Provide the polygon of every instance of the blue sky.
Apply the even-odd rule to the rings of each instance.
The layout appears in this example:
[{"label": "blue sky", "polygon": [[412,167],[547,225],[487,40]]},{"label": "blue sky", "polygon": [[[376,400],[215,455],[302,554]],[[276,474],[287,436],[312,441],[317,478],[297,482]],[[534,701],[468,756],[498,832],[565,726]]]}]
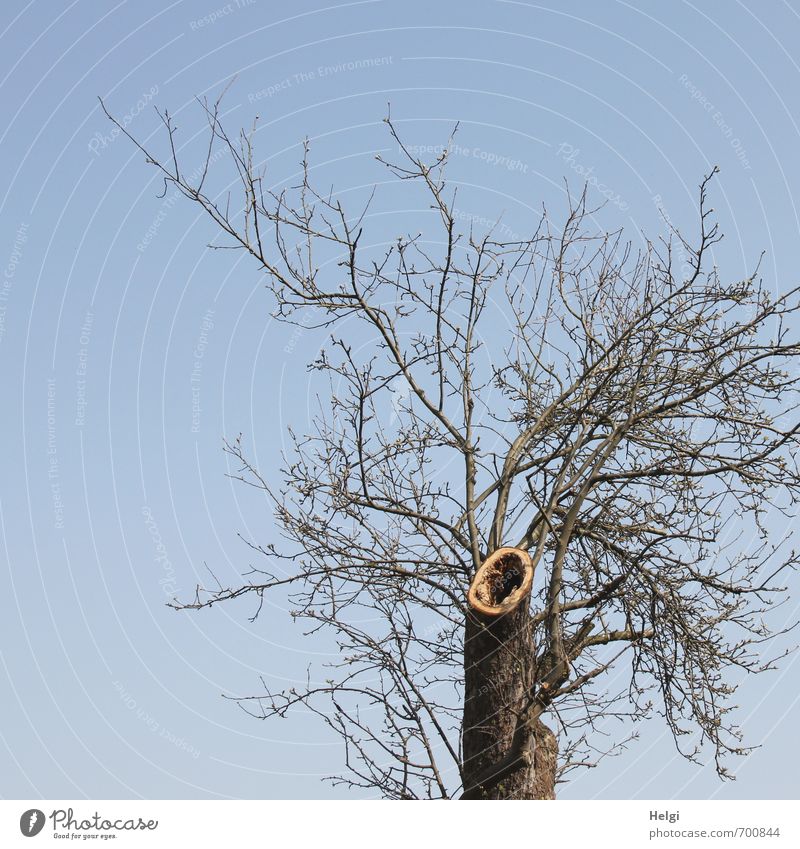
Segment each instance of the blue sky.
[{"label": "blue sky", "polygon": [[[238,534],[268,542],[275,534],[265,502],[227,478],[221,439],[242,432],[265,474],[275,475],[288,424],[302,429],[314,400],[304,368],[323,340],[320,334],[275,323],[260,273],[240,255],[206,248],[217,233],[192,205],[162,193],[155,172],[102,115],[97,96],[140,137],[165,151],[154,104],[175,114],[185,161],[200,164],[202,117],[193,98],[216,95],[235,77],[223,103],[229,126],[249,125],[259,115],[258,148],[272,186],[287,185],[296,176],[304,136],[311,140],[315,177],[354,204],[378,182],[386,234],[419,226],[425,215],[374,159],[394,152],[382,120],[388,107],[409,144],[443,145],[456,120],[460,126],[450,177],[458,183],[461,219],[502,220],[512,233],[525,233],[542,208],[563,209],[565,180],[608,200],[600,223],[625,227],[633,240],[664,232],[660,212],[691,233],[700,178],[719,164],[711,198],[726,239],[714,253],[724,276],[744,276],[766,250],[762,271],[767,285],[778,290],[798,284],[798,117],[800,6],[796,3],[457,2],[268,3],[264,1],[76,2],[5,3],[0,28],[0,92],[5,120],[0,128],[0,376],[3,398],[0,575],[0,796],[15,798],[338,797],[348,793],[319,781],[341,761],[341,746],[310,716],[260,724],[220,695],[254,692],[261,674],[275,687],[290,686],[331,657],[332,646],[292,625],[283,598],[269,599],[255,624],[248,601],[195,614],[173,612],[164,604],[173,593],[186,597],[210,569],[232,583],[250,561]],[[736,766],[737,782],[721,785],[711,769],[685,764],[656,718],[641,729],[642,739],[624,755],[576,778],[561,794],[573,798],[796,798],[800,664],[794,655],[774,674],[741,683],[739,718],[749,742],[762,747]],[[797,616],[798,593],[780,615]]]}]

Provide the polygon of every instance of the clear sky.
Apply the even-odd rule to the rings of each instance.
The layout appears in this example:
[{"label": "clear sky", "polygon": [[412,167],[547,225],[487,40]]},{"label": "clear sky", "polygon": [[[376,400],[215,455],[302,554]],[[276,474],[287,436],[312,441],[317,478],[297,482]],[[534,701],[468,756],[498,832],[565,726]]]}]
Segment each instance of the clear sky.
[{"label": "clear sky", "polygon": [[[699,181],[716,163],[722,168],[711,194],[726,240],[714,254],[724,276],[745,276],[764,250],[763,279],[774,290],[798,285],[800,2],[767,2],[491,2],[363,0],[351,3],[190,0],[183,2],[40,2],[5,2],[0,27],[0,266],[0,351],[2,466],[0,489],[0,795],[13,798],[336,797],[348,794],[320,781],[342,761],[342,745],[309,715],[265,723],[250,718],[220,695],[256,692],[261,674],[277,689],[318,673],[334,647],[303,636],[280,597],[271,598],[254,624],[250,602],[179,614],[164,606],[170,595],[188,596],[209,567],[229,583],[251,562],[237,533],[267,543],[276,536],[265,502],[227,478],[221,439],[242,432],[266,475],[275,475],[287,425],[303,430],[313,400],[304,368],[323,339],[270,321],[271,302],[258,270],[238,254],[206,249],[216,232],[191,204],[164,197],[154,171],[101,114],[98,94],[135,134],[164,151],[154,104],[175,114],[185,161],[200,164],[202,117],[192,98],[216,95],[235,76],[224,104],[232,128],[261,119],[256,143],[272,186],[292,183],[305,135],[311,138],[315,175],[353,201],[388,176],[373,157],[393,152],[382,118],[388,109],[411,144],[442,145],[456,120],[461,123],[451,175],[460,187],[459,212],[525,233],[542,205],[563,208],[565,180],[609,199],[601,223],[653,236],[663,231],[658,208],[691,233]],[[774,673],[741,683],[738,718],[756,752],[733,765],[739,780],[721,785],[712,768],[687,765],[657,718],[641,727],[641,740],[621,756],[579,776],[560,793],[571,798],[796,798],[798,791],[800,661],[795,654]],[[381,208],[392,212],[374,225],[384,235],[424,226],[425,215],[396,186],[381,186]],[[798,616],[799,591],[776,622]]]}]

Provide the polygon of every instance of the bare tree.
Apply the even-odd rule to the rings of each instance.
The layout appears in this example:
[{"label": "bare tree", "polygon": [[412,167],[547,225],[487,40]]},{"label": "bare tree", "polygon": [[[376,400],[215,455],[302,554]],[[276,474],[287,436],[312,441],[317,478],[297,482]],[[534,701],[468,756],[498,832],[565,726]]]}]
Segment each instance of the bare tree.
[{"label": "bare tree", "polygon": [[[661,714],[682,754],[695,761],[712,754],[720,777],[728,777],[727,756],[746,752],[730,712],[735,676],[774,668],[763,644],[786,627],[770,625],[769,610],[787,596],[777,579],[798,560],[764,521],[768,510],[791,514],[800,491],[795,451],[798,444],[798,288],[775,297],[754,274],[724,283],[708,256],[720,236],[707,203],[710,174],[699,187],[699,236],[691,243],[668,223],[666,236],[635,251],[620,232],[596,232],[585,194],[571,198],[565,222],[557,227],[545,212],[531,237],[512,241],[458,229],[453,191],[445,181],[447,151],[430,163],[417,156],[385,119],[401,162],[381,161],[395,177],[420,187],[435,215],[435,233],[402,235],[380,250],[365,247],[369,206],[347,213],[334,193],[316,190],[309,175],[307,142],[298,186],[269,190],[253,150],[256,126],[231,138],[220,121],[220,103],[202,102],[209,131],[206,160],[191,179],[180,160],[171,115],[161,115],[170,152],[161,159],[133,139],[169,185],[203,208],[230,240],[265,271],[278,320],[329,331],[328,343],[308,368],[331,387],[306,434],[294,434],[279,487],[250,463],[241,436],[225,444],[241,480],[269,494],[285,545],[250,544],[264,561],[235,587],[198,588],[194,600],[176,607],[200,608],[249,594],[255,597],[288,586],[298,617],[332,633],[341,655],[320,683],[237,700],[256,717],[282,716],[299,705],[317,714],[344,742],[345,770],[337,780],[393,798],[554,798],[556,783],[575,767],[592,765],[628,740],[608,739],[617,720],[622,736],[652,710]],[[211,191],[209,170],[222,151],[237,171],[241,196]],[[610,687],[611,670],[626,669],[624,688]],[[358,351],[353,338],[377,340]]]}]

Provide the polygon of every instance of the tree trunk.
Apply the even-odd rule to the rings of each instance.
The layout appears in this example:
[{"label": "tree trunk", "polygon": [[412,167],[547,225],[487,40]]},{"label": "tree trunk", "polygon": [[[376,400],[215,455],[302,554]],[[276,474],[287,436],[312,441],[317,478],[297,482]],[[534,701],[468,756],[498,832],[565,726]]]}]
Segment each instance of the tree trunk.
[{"label": "tree trunk", "polygon": [[483,799],[554,799],[557,746],[555,735],[538,718],[529,725],[520,710],[527,702],[534,678],[534,650],[528,598],[533,575],[527,553],[512,549],[499,549],[481,567],[471,586],[464,647],[465,695],[462,729],[463,775],[464,798]]}]

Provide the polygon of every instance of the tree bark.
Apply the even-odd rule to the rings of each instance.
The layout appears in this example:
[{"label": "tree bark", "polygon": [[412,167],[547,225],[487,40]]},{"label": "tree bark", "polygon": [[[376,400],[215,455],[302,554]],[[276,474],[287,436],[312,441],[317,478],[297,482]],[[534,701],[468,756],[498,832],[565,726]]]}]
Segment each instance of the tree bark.
[{"label": "tree bark", "polygon": [[[529,694],[534,683],[534,649],[528,598],[533,575],[529,555],[514,549],[499,549],[481,567],[471,585],[464,646],[465,699],[462,726],[462,774],[465,799],[554,799],[557,747],[555,735],[538,718],[529,722],[523,709],[530,706]],[[509,591],[516,579],[514,568],[520,572],[521,583]]]}]

